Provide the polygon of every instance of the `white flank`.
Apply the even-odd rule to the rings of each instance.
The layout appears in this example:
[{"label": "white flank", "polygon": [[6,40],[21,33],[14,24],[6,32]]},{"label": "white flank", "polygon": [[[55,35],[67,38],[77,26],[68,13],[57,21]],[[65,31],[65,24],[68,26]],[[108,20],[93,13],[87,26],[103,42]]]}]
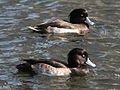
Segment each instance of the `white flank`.
[{"label": "white flank", "polygon": [[69,29],[61,28],[54,27],[50,28],[52,29],[54,33],[78,33],[79,35],[80,31],[81,30],[75,29]]}]

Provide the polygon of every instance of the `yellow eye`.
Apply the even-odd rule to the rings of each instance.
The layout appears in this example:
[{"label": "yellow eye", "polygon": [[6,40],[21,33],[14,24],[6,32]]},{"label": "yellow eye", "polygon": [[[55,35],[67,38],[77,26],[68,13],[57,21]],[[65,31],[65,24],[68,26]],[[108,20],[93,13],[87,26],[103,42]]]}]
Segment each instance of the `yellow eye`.
[{"label": "yellow eye", "polygon": [[85,55],[82,55],[83,58],[85,58]]},{"label": "yellow eye", "polygon": [[81,16],[84,16],[82,13]]}]

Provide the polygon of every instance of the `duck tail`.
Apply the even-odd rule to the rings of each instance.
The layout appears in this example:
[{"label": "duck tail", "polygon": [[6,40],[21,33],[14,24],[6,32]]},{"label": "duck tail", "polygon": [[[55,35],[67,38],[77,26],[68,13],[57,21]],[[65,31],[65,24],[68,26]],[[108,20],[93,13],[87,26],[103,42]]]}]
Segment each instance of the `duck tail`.
[{"label": "duck tail", "polygon": [[32,73],[35,73],[30,64],[28,63],[22,63],[24,64],[19,64],[15,67],[18,69],[18,73],[19,72]]},{"label": "duck tail", "polygon": [[28,29],[32,30],[36,32],[40,32],[40,30],[36,29],[37,27],[28,26]]}]

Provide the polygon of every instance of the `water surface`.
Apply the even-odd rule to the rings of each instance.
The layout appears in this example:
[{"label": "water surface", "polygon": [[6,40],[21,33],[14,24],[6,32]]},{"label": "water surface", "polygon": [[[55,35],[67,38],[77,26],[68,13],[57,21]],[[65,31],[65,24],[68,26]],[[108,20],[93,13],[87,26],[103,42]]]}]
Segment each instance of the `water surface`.
[{"label": "water surface", "polygon": [[[13,0],[0,0],[0,73],[0,90],[56,90],[60,89],[65,90],[65,89],[74,90],[97,90],[119,90],[120,88],[120,49],[120,10],[120,1],[118,0],[68,0]],[[77,77],[70,78],[68,77],[49,77],[41,75],[37,75],[32,77],[30,76],[20,76],[16,75],[15,65],[21,63],[21,58],[53,58],[60,59],[66,61],[67,59],[67,54],[71,49],[77,47],[81,47],[87,50],[92,61],[96,63],[97,67],[96,76],[92,77],[83,77],[85,78]],[[90,18],[96,23],[94,27],[90,27],[92,31],[87,35],[83,37],[75,34],[61,35],[42,35],[37,33],[33,33],[27,29],[27,26],[33,25],[33,26],[46,20],[52,17],[56,17],[64,19],[68,19],[67,16],[71,10],[78,7],[87,8]]]}]

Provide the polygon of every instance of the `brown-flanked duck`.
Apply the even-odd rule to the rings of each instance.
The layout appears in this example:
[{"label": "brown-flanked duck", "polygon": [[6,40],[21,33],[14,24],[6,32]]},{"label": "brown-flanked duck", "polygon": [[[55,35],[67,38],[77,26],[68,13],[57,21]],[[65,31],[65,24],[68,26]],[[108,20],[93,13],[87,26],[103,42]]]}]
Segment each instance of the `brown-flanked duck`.
[{"label": "brown-flanked duck", "polygon": [[53,59],[47,60],[42,60],[26,59],[22,60],[26,62],[25,63],[19,64],[15,67],[18,69],[18,72],[28,73],[32,74],[33,73],[40,74],[38,73],[44,74],[50,76],[68,76],[68,75],[70,76],[75,75],[80,76],[84,76],[90,73],[89,68],[87,66],[97,67],[96,66],[96,65],[90,61],[89,57],[88,56],[88,52],[87,54],[86,50],[79,48],[75,48],[71,50],[68,54],[68,63],[61,61]]},{"label": "brown-flanked duck", "polygon": [[61,19],[53,18],[49,20],[38,25],[31,27],[33,26],[29,26],[28,28],[36,32],[43,33],[76,33],[82,35],[84,35],[89,32],[89,25],[94,25],[94,22],[90,21],[89,17],[88,16],[87,10],[80,8],[76,9],[75,9],[70,12],[69,17],[69,21],[66,21]]}]

